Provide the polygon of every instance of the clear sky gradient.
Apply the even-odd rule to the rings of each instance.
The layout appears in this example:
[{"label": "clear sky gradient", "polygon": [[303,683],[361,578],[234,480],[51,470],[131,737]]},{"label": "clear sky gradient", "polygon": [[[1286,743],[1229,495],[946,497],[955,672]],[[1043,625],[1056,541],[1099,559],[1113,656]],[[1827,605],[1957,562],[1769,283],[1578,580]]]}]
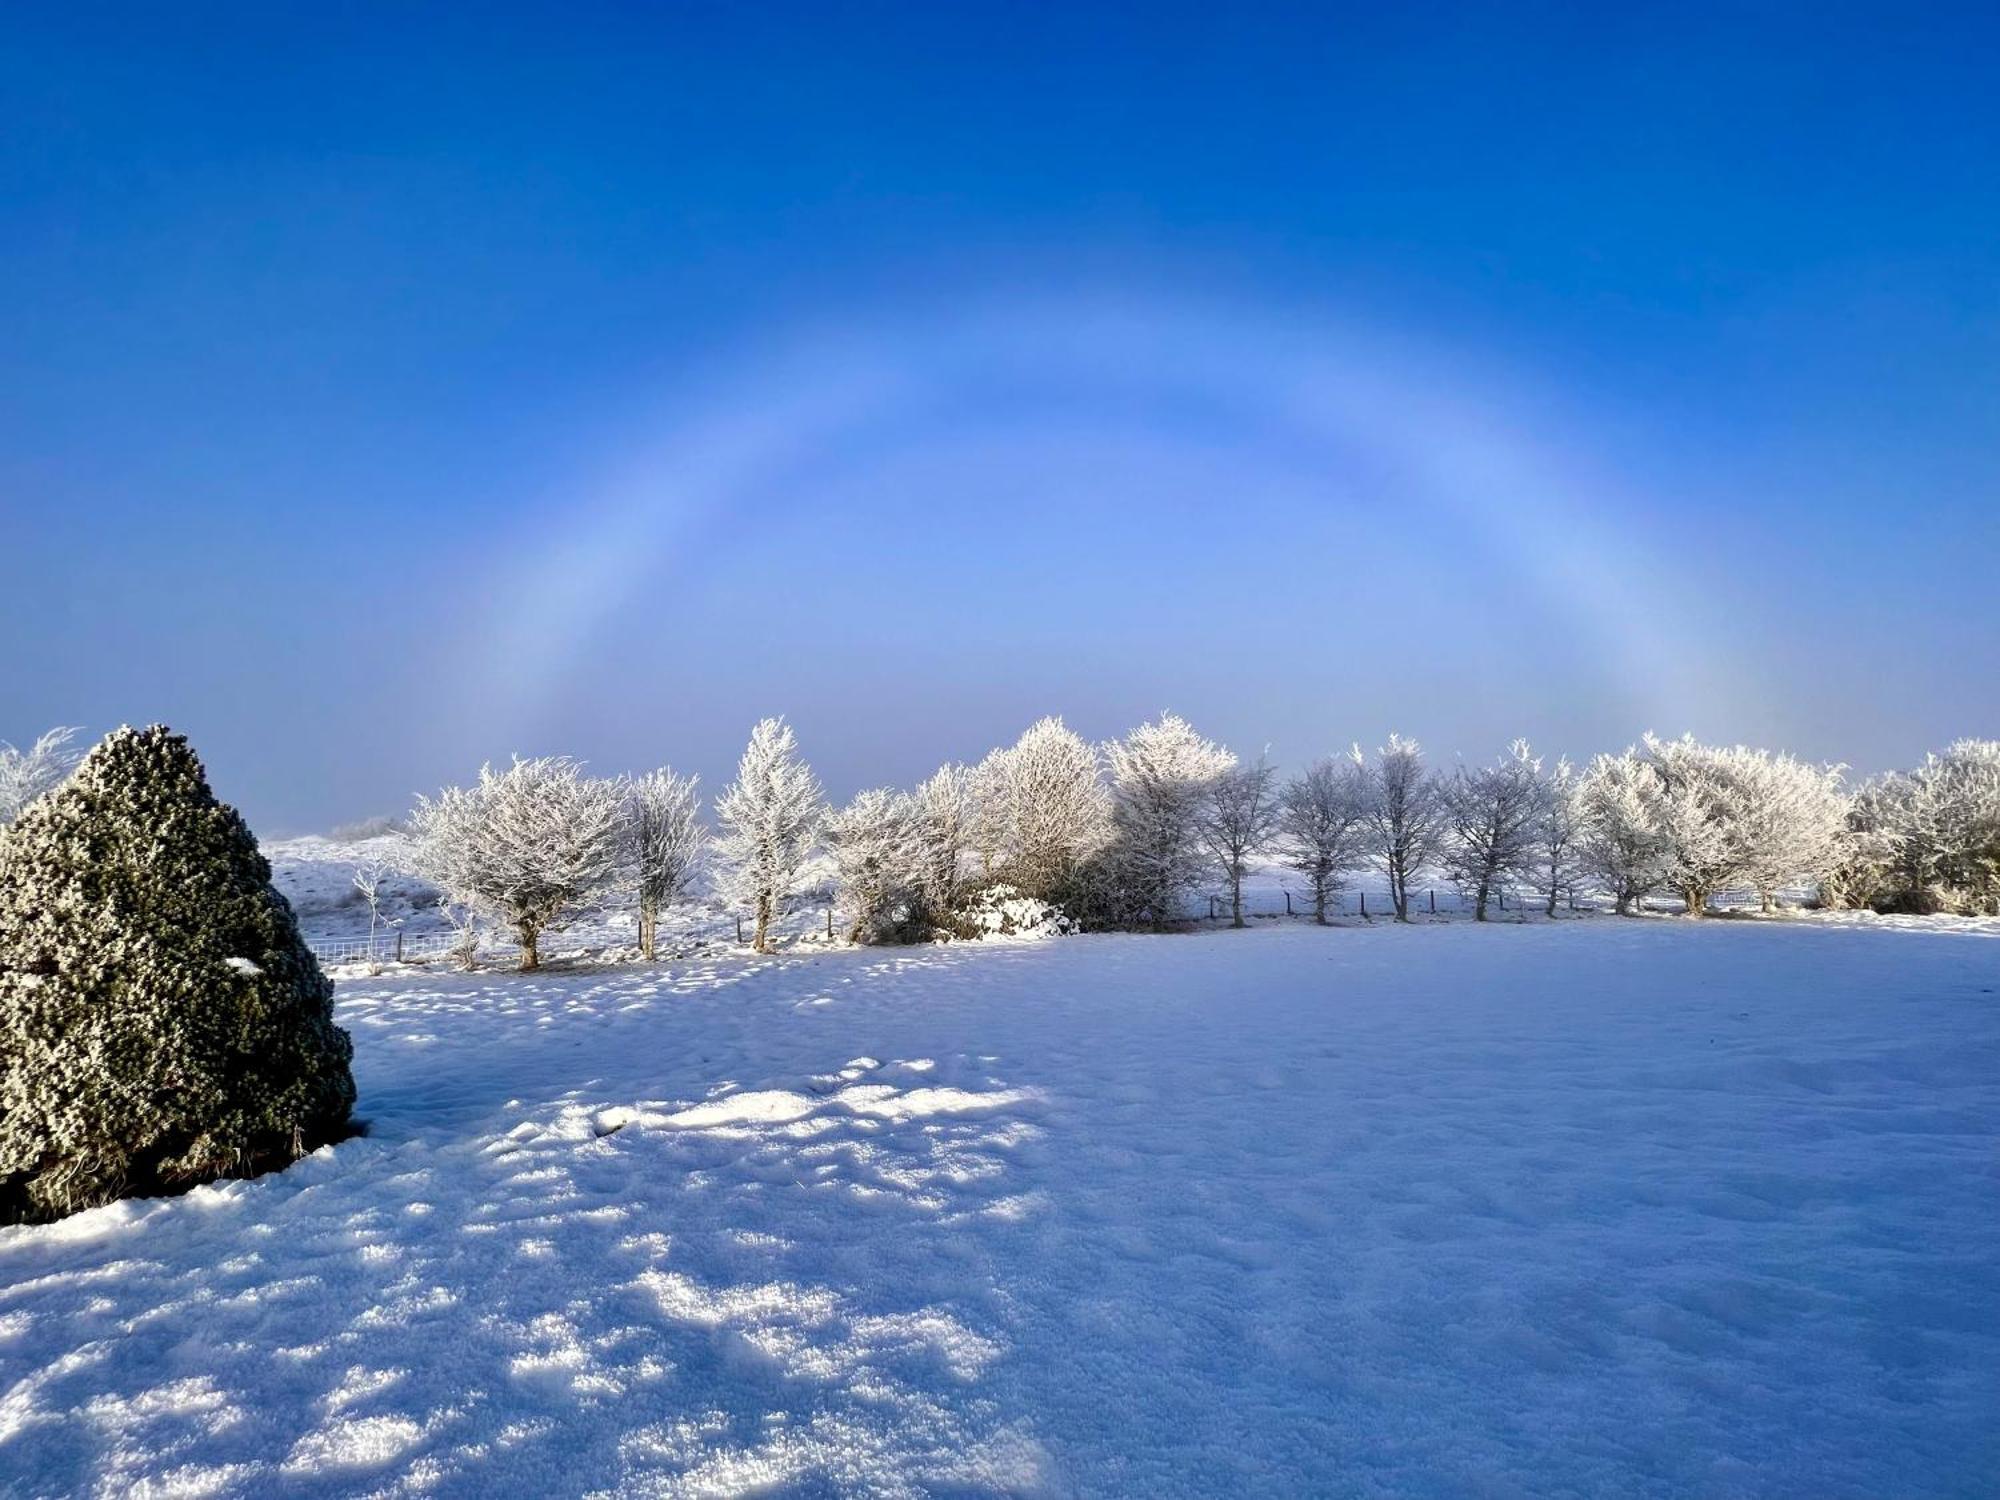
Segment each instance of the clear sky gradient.
[{"label": "clear sky gradient", "polygon": [[1170,706],[1214,735],[1289,763],[1400,729],[1443,753],[1487,757],[1515,734],[1575,755],[1681,729],[1881,769],[2000,723],[2000,16],[1993,7],[1098,7],[900,7],[134,7],[17,11],[0,58],[0,507],[6,512],[0,738],[164,719],[192,735],[219,787],[269,833],[384,812],[509,753],[574,752],[606,772],[668,763],[722,780],[755,716],[784,711],[837,795],[978,755],[1047,711],[1100,738]]}]

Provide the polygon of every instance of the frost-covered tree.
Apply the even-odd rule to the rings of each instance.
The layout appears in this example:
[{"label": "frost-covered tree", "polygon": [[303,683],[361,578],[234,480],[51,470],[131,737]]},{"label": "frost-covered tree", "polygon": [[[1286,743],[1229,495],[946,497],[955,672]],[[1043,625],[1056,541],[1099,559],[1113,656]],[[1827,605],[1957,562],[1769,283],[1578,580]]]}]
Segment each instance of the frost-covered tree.
[{"label": "frost-covered tree", "polygon": [[118,730],[96,747],[63,786],[33,802],[0,838],[0,1221],[45,1220],[133,1193],[151,1193],[281,1165],[341,1134],[354,1099],[350,1039],[332,1021],[332,986],[316,965],[250,831],[236,811],[217,801],[186,739],[158,727]]},{"label": "frost-covered tree", "polygon": [[1283,787],[1278,798],[1277,836],[1285,863],[1308,878],[1316,922],[1325,926],[1328,906],[1340,889],[1345,872],[1363,855],[1363,834],[1369,791],[1365,770],[1352,759],[1320,759]]},{"label": "frost-covered tree", "polygon": [[1540,764],[1525,739],[1516,739],[1496,764],[1477,768],[1461,766],[1441,786],[1443,817],[1442,863],[1455,884],[1473,896],[1475,920],[1487,921],[1490,900],[1508,879],[1530,875],[1537,846],[1544,798]]},{"label": "frost-covered tree", "polygon": [[1745,878],[1758,892],[1763,911],[1772,910],[1778,890],[1800,882],[1817,887],[1838,864],[1845,833],[1847,798],[1841,787],[1842,768],[1810,765],[1787,755],[1740,748],[1733,752],[1739,787]]},{"label": "frost-covered tree", "polygon": [[812,849],[822,821],[824,803],[819,781],[800,757],[793,732],[781,718],[765,718],[755,726],[733,782],[716,805],[722,832],[716,842],[726,891],[737,901],[750,907],[754,916],[754,948],[762,954],[772,951],[769,929]]},{"label": "frost-covered tree", "polygon": [[378,930],[384,921],[382,906],[386,883],[394,872],[388,860],[378,856],[372,856],[351,866],[350,884],[366,905],[369,914],[368,961],[371,972],[380,972],[375,950],[375,941]]},{"label": "frost-covered tree", "polygon": [[1595,756],[1577,784],[1577,813],[1580,865],[1610,892],[1618,915],[1630,914],[1634,904],[1667,885],[1671,869],[1667,841],[1654,819],[1652,770],[1634,747],[1617,754]]},{"label": "frost-covered tree", "polygon": [[452,932],[451,955],[462,970],[470,971],[475,967],[481,936],[483,916],[478,908],[454,898],[450,893],[440,891],[432,908]]},{"label": "frost-covered tree", "polygon": [[1847,808],[1832,864],[1820,882],[1819,898],[1822,905],[1838,909],[1893,909],[1896,883],[1893,873],[1900,847],[1892,826],[1893,810],[1903,785],[1903,778],[1894,774],[1860,784],[1847,799]]},{"label": "frost-covered tree", "polygon": [[1204,823],[1204,831],[1210,854],[1219,866],[1229,887],[1233,927],[1243,927],[1242,883],[1252,857],[1270,843],[1276,827],[1279,810],[1274,768],[1261,755],[1257,761],[1225,771],[1214,783]]},{"label": "frost-covered tree", "polygon": [[1005,842],[1004,873],[1030,897],[1061,899],[1087,862],[1104,848],[1109,838],[1109,801],[1097,752],[1056,717],[1046,717],[1030,727],[997,763]]},{"label": "frost-covered tree", "polygon": [[517,759],[502,772],[483,766],[475,786],[445,788],[435,800],[420,798],[412,819],[417,870],[457,903],[477,909],[512,929],[521,950],[521,971],[538,969],[540,939],[574,921],[618,876],[624,846],[626,795],[622,782],[587,777],[579,763],[565,756]]},{"label": "frost-covered tree", "polygon": [[1579,776],[1568,758],[1559,758],[1543,781],[1541,802],[1534,832],[1533,866],[1535,886],[1545,897],[1545,915],[1553,918],[1561,901],[1573,895],[1582,865],[1582,833]]},{"label": "frost-covered tree", "polygon": [[1752,793],[1746,758],[1736,750],[1702,744],[1689,735],[1669,741],[1648,733],[1642,740],[1641,760],[1652,776],[1641,785],[1667,856],[1667,885],[1680,896],[1689,915],[1702,916],[1716,893],[1749,879],[1752,855],[1748,814]]},{"label": "frost-covered tree", "polygon": [[924,861],[916,802],[908,795],[885,789],[862,791],[845,807],[825,817],[824,833],[835,862],[836,882],[850,940],[862,944],[916,937]]},{"label": "frost-covered tree", "polygon": [[57,727],[46,732],[24,750],[0,741],[0,827],[13,822],[28,804],[58,786],[77,765],[80,753],[74,743],[78,730],[73,727]]},{"label": "frost-covered tree", "polygon": [[970,772],[970,790],[973,801],[973,813],[969,833],[969,846],[979,865],[981,879],[992,879],[1004,863],[1009,845],[1011,826],[1011,776],[1009,768],[1010,747],[1002,747],[989,752]]},{"label": "frost-covered tree", "polygon": [[1425,767],[1419,744],[1393,733],[1369,764],[1357,746],[1353,752],[1354,760],[1365,767],[1369,794],[1365,815],[1368,850],[1388,880],[1391,900],[1398,921],[1408,922],[1410,884],[1438,854],[1444,824],[1444,800],[1437,779]]},{"label": "frost-covered tree", "polygon": [[962,896],[967,864],[979,839],[983,807],[979,775],[973,768],[947,763],[917,787],[912,801],[913,829],[921,902],[930,917],[940,918],[956,909]]},{"label": "frost-covered tree", "polygon": [[1918,864],[1935,878],[1954,910],[2000,915],[2000,741],[1962,739],[1930,758],[1910,777],[1914,784],[1908,833]]},{"label": "frost-covered tree", "polygon": [[1882,777],[1859,791],[1850,810],[1841,866],[1835,883],[1837,899],[1886,911],[2000,913],[2000,741],[1965,739],[1930,757],[1914,771]]},{"label": "frost-covered tree", "polygon": [[1112,867],[1128,917],[1158,925],[1182,919],[1187,896],[1200,882],[1208,866],[1206,839],[1217,782],[1235,766],[1234,754],[1199,735],[1182,717],[1166,713],[1104,747],[1111,778]]},{"label": "frost-covered tree", "polygon": [[700,820],[696,778],[661,768],[626,782],[626,860],[632,889],[636,898],[641,952],[649,962],[656,957],[659,911],[686,898],[708,840]]}]

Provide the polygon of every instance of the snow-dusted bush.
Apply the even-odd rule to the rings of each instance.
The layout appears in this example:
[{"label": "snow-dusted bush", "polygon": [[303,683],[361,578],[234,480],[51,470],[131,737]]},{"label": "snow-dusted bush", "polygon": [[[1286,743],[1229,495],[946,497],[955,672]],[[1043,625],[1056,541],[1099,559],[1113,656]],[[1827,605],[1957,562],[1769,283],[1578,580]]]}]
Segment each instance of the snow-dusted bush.
[{"label": "snow-dusted bush", "polygon": [[1601,754],[1593,758],[1577,787],[1577,816],[1581,867],[1610,891],[1618,914],[1629,914],[1634,905],[1667,885],[1671,870],[1668,844],[1654,817],[1652,770],[1634,747],[1617,754]]},{"label": "snow-dusted bush", "polygon": [[1408,921],[1410,884],[1439,853],[1445,818],[1444,800],[1437,778],[1426,769],[1419,744],[1393,733],[1369,764],[1357,746],[1352,755],[1366,770],[1368,797],[1364,815],[1367,850],[1387,878],[1397,921]]},{"label": "snow-dusted bush", "polygon": [[608,888],[619,874],[627,812],[625,787],[621,782],[589,778],[579,763],[564,756],[517,759],[504,772],[483,766],[475,786],[445,788],[435,800],[420,798],[412,819],[416,869],[455,902],[511,927],[521,950],[521,970],[538,968],[540,938],[569,924]]},{"label": "snow-dusted bush", "polygon": [[1286,865],[1305,875],[1310,883],[1315,921],[1324,926],[1328,905],[1341,887],[1344,872],[1362,856],[1364,827],[1369,791],[1365,769],[1353,759],[1321,759],[1284,786],[1279,797],[1276,834]]},{"label": "snow-dusted bush", "polygon": [[1219,866],[1231,893],[1232,927],[1243,927],[1242,886],[1251,856],[1268,845],[1275,831],[1279,810],[1274,769],[1261,756],[1256,762],[1232,768],[1216,780],[1204,818],[1204,834],[1211,856]]},{"label": "snow-dusted bush", "polygon": [[1187,897],[1201,881],[1210,860],[1205,840],[1217,781],[1235,766],[1235,755],[1201,736],[1177,714],[1165,713],[1157,720],[1134,729],[1123,739],[1104,746],[1110,772],[1112,841],[1107,858],[1129,919],[1161,925],[1182,918]]},{"label": "snow-dusted bush", "polygon": [[664,768],[632,779],[625,784],[626,807],[625,822],[627,877],[636,900],[641,952],[648,961],[656,957],[659,912],[686,897],[706,846],[707,834],[700,821],[696,777],[678,776]]},{"label": "snow-dusted bush", "polygon": [[1085,863],[1102,851],[1110,840],[1109,801],[1097,752],[1054,716],[1033,724],[995,765],[1003,831],[1002,873],[1028,893],[1047,898],[1070,887]]},{"label": "snow-dusted bush", "polygon": [[911,797],[885,788],[860,792],[847,806],[826,816],[824,834],[835,863],[837,892],[851,942],[911,941],[930,934],[922,905],[924,865],[916,805]]},{"label": "snow-dusted bush", "polygon": [[1486,921],[1491,900],[1508,880],[1531,875],[1541,826],[1545,791],[1539,762],[1524,739],[1516,739],[1498,762],[1485,768],[1460,766],[1441,785],[1443,812],[1442,864],[1455,885],[1473,897],[1475,920]]},{"label": "snow-dusted bush", "polygon": [[1008,884],[998,883],[981,889],[953,914],[953,935],[972,940],[988,937],[1052,937],[1070,935],[1079,930],[1077,924],[1058,907],[1028,895]]},{"label": "snow-dusted bush", "polygon": [[29,803],[57,787],[77,765],[80,753],[74,743],[78,730],[73,727],[57,727],[46,732],[25,750],[0,741],[0,827],[13,822]]},{"label": "snow-dusted bush", "polygon": [[186,740],[158,726],[115,731],[91,752],[63,786],[33,802],[0,838],[0,1221],[43,1220],[111,1200],[283,1164],[341,1134],[354,1098],[349,1037],[332,1023],[332,988],[306,947],[250,831],[234,810],[216,800]]},{"label": "snow-dusted bush", "polygon": [[781,718],[765,718],[755,726],[733,782],[716,805],[722,831],[716,842],[724,890],[735,900],[750,907],[754,915],[754,946],[757,952],[771,952],[770,927],[813,847],[823,817],[824,803],[819,781],[799,756],[794,734]]}]

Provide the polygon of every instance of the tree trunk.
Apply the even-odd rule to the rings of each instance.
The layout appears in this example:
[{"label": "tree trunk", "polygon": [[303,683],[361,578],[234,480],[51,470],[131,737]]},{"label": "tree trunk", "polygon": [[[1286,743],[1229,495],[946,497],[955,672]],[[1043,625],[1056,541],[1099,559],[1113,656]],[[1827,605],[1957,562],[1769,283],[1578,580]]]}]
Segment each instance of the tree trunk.
[{"label": "tree trunk", "polygon": [[1486,922],[1490,892],[1490,879],[1482,878],[1476,890],[1475,907],[1475,921]]},{"label": "tree trunk", "polygon": [[753,950],[759,953],[768,953],[772,951],[768,934],[771,916],[772,902],[768,893],[760,893],[757,899],[755,931],[753,941]]},{"label": "tree trunk", "polygon": [[1233,874],[1231,883],[1232,887],[1232,927],[1239,928],[1244,926],[1242,910],[1241,881],[1241,874]]},{"label": "tree trunk", "polygon": [[639,938],[643,957],[650,962],[656,958],[657,906],[649,899],[641,902],[639,917]]},{"label": "tree trunk", "polygon": [[538,949],[539,929],[532,925],[522,923],[518,928],[518,936],[522,954],[519,972],[530,972],[539,969],[539,954]]},{"label": "tree trunk", "polygon": [[1545,911],[1546,917],[1553,918],[1556,914],[1558,902],[1558,891],[1556,886],[1552,884],[1548,893]]},{"label": "tree trunk", "polygon": [[1314,912],[1316,925],[1327,925],[1326,909],[1327,905],[1327,892],[1323,882],[1316,882],[1314,890]]},{"label": "tree trunk", "polygon": [[1614,914],[1621,916],[1630,916],[1633,897],[1631,892],[1620,892],[1615,895]]},{"label": "tree trunk", "polygon": [[1774,906],[1774,901],[1772,893],[1764,890],[1760,890],[1760,911],[1765,914],[1771,913]]},{"label": "tree trunk", "polygon": [[1681,894],[1687,915],[1698,918],[1705,914],[1707,897],[1706,892],[1696,888],[1683,888]]}]

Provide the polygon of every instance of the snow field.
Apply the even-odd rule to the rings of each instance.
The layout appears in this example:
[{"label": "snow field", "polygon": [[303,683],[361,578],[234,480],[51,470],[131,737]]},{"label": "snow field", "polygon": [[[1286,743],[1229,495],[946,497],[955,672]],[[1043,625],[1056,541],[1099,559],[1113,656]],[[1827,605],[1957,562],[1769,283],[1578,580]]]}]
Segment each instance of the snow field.
[{"label": "snow field", "polygon": [[2000,1469],[1999,943],[1975,930],[1610,919],[1528,926],[1251,930],[547,971],[399,976],[341,984],[368,1133],[274,1175],[0,1233],[0,1495],[564,1494],[1977,1495]]}]

